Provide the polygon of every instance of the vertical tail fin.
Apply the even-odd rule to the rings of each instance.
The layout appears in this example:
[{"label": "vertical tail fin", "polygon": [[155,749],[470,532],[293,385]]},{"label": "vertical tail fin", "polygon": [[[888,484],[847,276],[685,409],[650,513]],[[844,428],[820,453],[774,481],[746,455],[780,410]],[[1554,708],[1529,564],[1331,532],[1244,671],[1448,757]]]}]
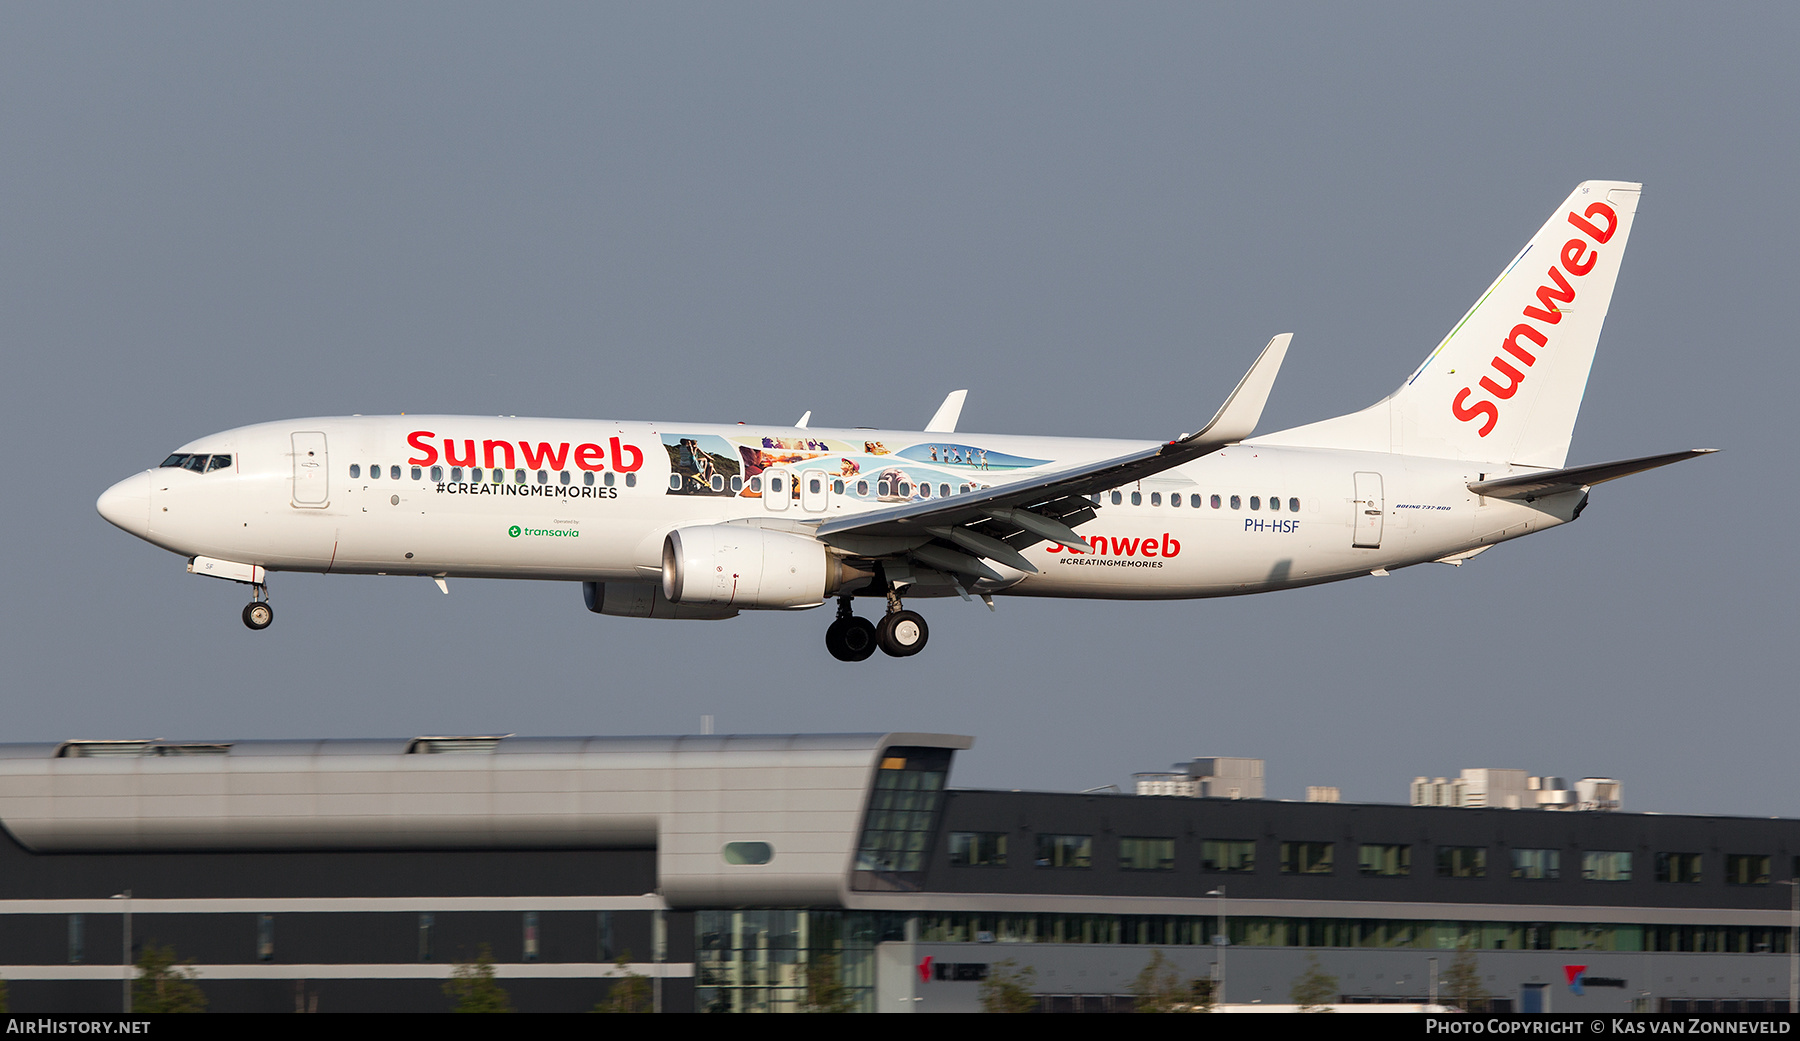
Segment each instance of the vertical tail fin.
[{"label": "vertical tail fin", "polygon": [[1639,183],[1593,180],[1581,184],[1492,283],[1431,354],[1394,394],[1370,409],[1257,440],[1262,442],[1370,449],[1408,454],[1559,467],[1563,466],[1641,192]]}]

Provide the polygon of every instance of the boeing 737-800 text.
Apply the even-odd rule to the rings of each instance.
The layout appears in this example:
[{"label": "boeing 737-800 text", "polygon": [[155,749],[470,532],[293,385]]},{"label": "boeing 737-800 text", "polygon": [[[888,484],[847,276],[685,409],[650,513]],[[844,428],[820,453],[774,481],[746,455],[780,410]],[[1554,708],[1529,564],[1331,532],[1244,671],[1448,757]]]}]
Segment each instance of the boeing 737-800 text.
[{"label": "boeing 737-800 text", "polygon": [[[841,661],[919,652],[928,626],[901,598],[1014,595],[1115,599],[1170,599],[1240,595],[1346,579],[1431,561],[1459,564],[1498,543],[1576,520],[1595,484],[1701,454],[1699,450],[1565,468],[1570,440],[1641,192],[1637,183],[1582,183],[1396,392],[1365,410],[1256,438],[1253,434],[1291,337],[1276,336],[1204,429],[1161,443],[957,433],[960,390],[920,432],[792,427],[443,416],[322,418],[259,424],[201,438],[103,493],[97,508],[113,525],[187,558],[189,571],[251,585],[255,596],[242,615],[253,630],[271,623],[266,576],[278,571],[426,576],[508,578],[581,582],[588,609],[602,614],[665,619],[723,619],[749,609],[792,610],[838,601],[826,646]],[[886,603],[878,625],[852,612],[857,596]]]}]

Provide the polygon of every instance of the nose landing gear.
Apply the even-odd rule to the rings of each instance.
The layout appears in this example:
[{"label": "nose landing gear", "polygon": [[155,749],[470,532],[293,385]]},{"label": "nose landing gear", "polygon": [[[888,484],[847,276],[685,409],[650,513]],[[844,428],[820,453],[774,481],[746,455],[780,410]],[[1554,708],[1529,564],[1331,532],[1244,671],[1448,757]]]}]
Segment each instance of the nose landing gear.
[{"label": "nose landing gear", "polygon": [[270,626],[273,616],[272,607],[268,602],[267,586],[259,584],[253,584],[255,599],[243,608],[242,619],[246,627],[254,631],[260,631]]}]

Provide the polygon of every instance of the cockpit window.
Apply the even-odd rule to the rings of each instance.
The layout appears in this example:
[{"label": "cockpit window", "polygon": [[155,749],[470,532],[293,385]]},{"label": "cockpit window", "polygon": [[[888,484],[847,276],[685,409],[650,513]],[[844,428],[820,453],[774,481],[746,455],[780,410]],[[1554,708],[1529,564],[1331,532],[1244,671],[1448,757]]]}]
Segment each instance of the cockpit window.
[{"label": "cockpit window", "polygon": [[232,456],[228,454],[213,454],[206,468],[207,472],[222,469],[229,469],[232,465]]}]

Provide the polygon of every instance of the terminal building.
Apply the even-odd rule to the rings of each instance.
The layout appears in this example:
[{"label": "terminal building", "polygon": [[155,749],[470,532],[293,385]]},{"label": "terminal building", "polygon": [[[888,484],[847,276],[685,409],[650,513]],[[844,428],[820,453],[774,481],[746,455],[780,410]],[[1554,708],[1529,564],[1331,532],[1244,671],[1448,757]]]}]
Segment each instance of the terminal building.
[{"label": "terminal building", "polygon": [[520,1011],[587,1011],[629,975],[647,978],[661,1011],[783,1012],[822,1006],[894,1013],[976,1010],[984,976],[1025,971],[1043,1011],[1118,1011],[1131,1007],[1134,980],[1154,956],[1231,1004],[1281,1004],[1315,959],[1347,1002],[1422,1002],[1461,949],[1472,950],[1491,1011],[1778,1011],[1788,999],[1800,820],[1740,818],[954,788],[953,763],[973,739],[925,732],[851,735],[534,738],[474,736],[373,740],[205,742],[89,741],[0,747],[0,967],[14,1012],[118,1011],[129,948],[168,946],[194,964],[213,1011],[445,1011],[452,967],[490,951],[499,981]]}]

